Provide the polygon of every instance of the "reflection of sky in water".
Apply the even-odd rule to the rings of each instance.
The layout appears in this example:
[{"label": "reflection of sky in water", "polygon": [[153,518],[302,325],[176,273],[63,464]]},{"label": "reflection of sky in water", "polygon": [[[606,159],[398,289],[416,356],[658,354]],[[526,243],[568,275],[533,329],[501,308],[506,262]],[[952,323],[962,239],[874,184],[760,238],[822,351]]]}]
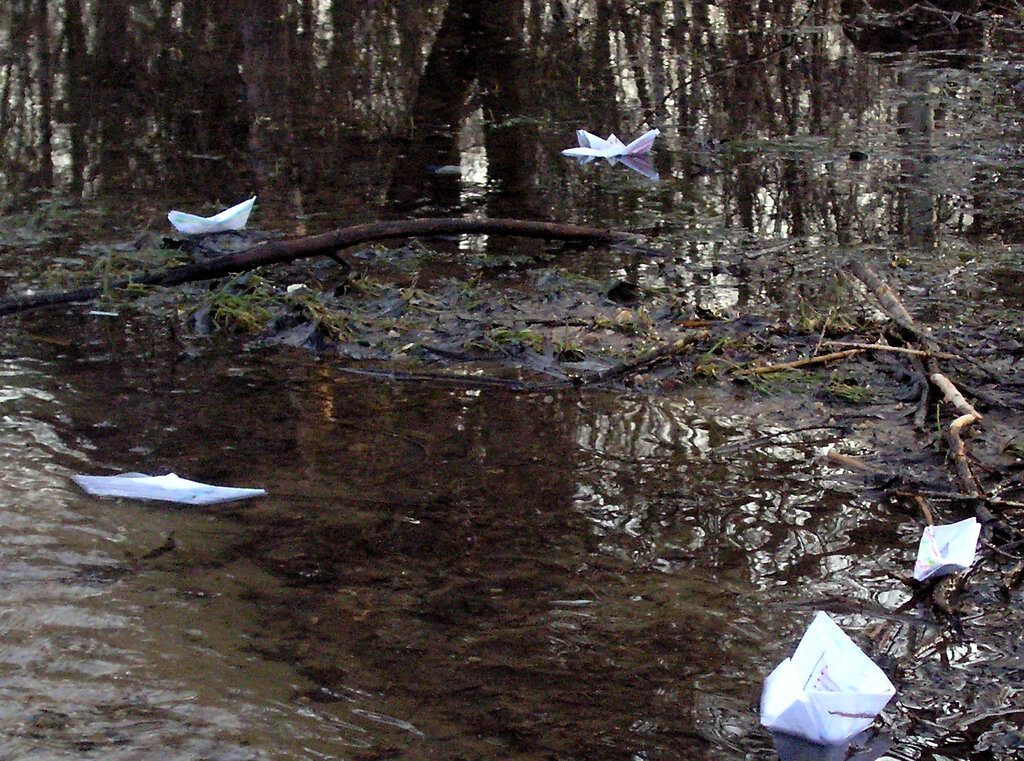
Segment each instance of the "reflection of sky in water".
[{"label": "reflection of sky in water", "polygon": [[[889,528],[890,518],[875,505],[849,495],[847,488],[834,489],[830,471],[816,468],[821,452],[820,431],[785,433],[787,428],[738,415],[710,413],[691,400],[657,398],[623,400],[621,414],[599,413],[578,423],[573,432],[577,447],[592,454],[581,463],[574,500],[576,509],[587,516],[608,552],[628,554],[661,570],[678,571],[681,563],[705,562],[730,574],[742,568],[741,577],[761,590],[776,589],[786,598],[805,594],[798,587],[787,590],[795,581],[816,582],[818,594],[851,594],[890,604],[906,594],[878,571],[877,558],[899,562],[901,549]],[[761,436],[765,440],[744,446]]]},{"label": "reflection of sky in water", "polygon": [[574,430],[575,443],[582,449],[614,457],[626,457],[636,460],[665,454],[666,447],[673,453],[682,449],[690,453],[706,453],[709,448],[709,433],[699,419],[691,421],[693,404],[687,400],[651,400],[638,398],[622,400],[619,410],[613,413],[599,413],[591,420],[578,424]]}]

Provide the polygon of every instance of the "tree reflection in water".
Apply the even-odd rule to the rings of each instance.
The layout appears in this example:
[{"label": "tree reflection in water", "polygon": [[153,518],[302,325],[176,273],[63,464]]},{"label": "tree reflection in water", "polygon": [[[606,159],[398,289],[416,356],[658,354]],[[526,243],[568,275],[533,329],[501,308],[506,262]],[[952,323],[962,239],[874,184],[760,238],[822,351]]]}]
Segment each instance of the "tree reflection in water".
[{"label": "tree reflection in water", "polygon": [[[974,192],[998,192],[987,176],[981,186],[953,147],[961,128],[981,139],[1004,128],[970,107],[966,94],[996,101],[1015,84],[993,67],[974,77],[968,57],[960,70],[929,66],[921,56],[875,59],[857,51],[844,33],[842,7],[828,0],[771,3],[651,1],[375,3],[371,9],[350,2],[114,2],[44,1],[6,4],[0,15],[10,54],[0,63],[2,163],[0,194],[7,208],[41,189],[91,198],[133,199],[140,206],[210,203],[259,192],[267,223],[290,228],[300,219],[326,217],[314,227],[410,213],[474,213],[607,221],[614,224],[668,218],[685,225],[710,220],[765,236],[799,236],[848,246],[903,230],[930,246],[939,227],[953,235],[969,229],[972,219],[949,215],[952,206],[976,204]],[[663,181],[654,187],[605,172],[582,172],[558,156],[577,127],[632,135],[646,124],[667,133],[655,157]],[[940,121],[930,148],[964,174],[954,187],[903,166],[896,136],[906,120],[891,107],[900,105],[909,66]],[[986,41],[990,58],[1010,55],[1012,36],[995,31]],[[851,149],[872,157],[865,167],[846,162]],[[459,167],[459,173],[431,173],[434,166]]]}]

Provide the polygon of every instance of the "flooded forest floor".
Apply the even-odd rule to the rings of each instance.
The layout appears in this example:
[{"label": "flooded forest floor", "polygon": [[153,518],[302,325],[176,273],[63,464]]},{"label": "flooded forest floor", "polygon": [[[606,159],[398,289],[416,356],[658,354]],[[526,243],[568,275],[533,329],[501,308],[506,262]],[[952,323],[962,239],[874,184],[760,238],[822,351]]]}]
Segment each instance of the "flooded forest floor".
[{"label": "flooded forest floor", "polygon": [[[728,249],[711,267],[685,255],[687,240],[653,234],[610,246],[541,243],[489,237],[434,239],[365,248],[175,288],[112,290],[92,306],[70,306],[102,321],[139,321],[189,355],[226,341],[248,352],[296,352],[335,364],[340,371],[428,387],[493,387],[517,390],[612,388],[634,394],[666,395],[706,386],[726,394],[743,415],[773,418],[782,432],[841,429],[855,445],[825,453],[832,466],[846,469],[852,481],[926,523],[971,512],[986,523],[985,543],[993,574],[971,572],[934,585],[902,580],[954,630],[961,629],[962,595],[984,575],[1005,601],[1024,577],[1024,493],[1024,377],[1019,366],[1024,347],[1017,311],[1022,305],[1020,264],[1012,258],[950,262],[937,258],[878,257],[871,263],[856,255],[827,262],[796,244]],[[69,279],[58,282],[39,272],[36,280],[57,289],[83,285],[82,273],[98,282],[249,249],[269,236],[246,232],[181,238],[144,234],[135,240],[82,250],[79,258],[62,260]],[[715,307],[720,290],[749,287],[748,309]]]},{"label": "flooded forest floor", "polygon": [[[832,611],[896,685],[897,697],[855,745],[862,761],[885,754],[906,761],[1024,758],[1024,643],[1019,622],[1024,578],[1024,72],[1021,3],[772,3],[597,3],[593,15],[558,2],[520,30],[521,3],[346,4],[291,20],[273,4],[166,4],[166,24],[112,4],[84,4],[99,19],[80,47],[23,82],[23,140],[0,215],[0,317],[5,326],[7,472],[0,478],[12,632],[0,654],[14,676],[0,682],[0,757],[43,758],[94,751],[110,759],[142,757],[180,741],[178,758],[529,758],[762,760],[776,757],[757,713],[759,687],[816,610]],[[625,235],[614,243],[559,243],[502,235],[411,237],[167,287],[115,284],[133,275],[206,264],[335,225],[443,216],[466,220],[509,217],[613,227]],[[77,491],[68,473],[162,469],[212,482],[266,486],[267,498],[210,510],[99,501]],[[921,528],[976,516],[984,527],[972,568],[923,584],[910,575]],[[562,156],[579,127],[628,138],[662,128],[647,172]],[[247,232],[167,236],[167,209],[211,210],[256,194],[259,202]],[[85,88],[93,38],[116,50],[133,28],[132,55],[109,57],[110,72]],[[89,287],[99,296],[23,311],[4,309],[11,299]],[[44,2],[35,24],[17,24],[29,41],[56,14]],[[55,100],[47,129],[40,129],[34,92]],[[46,155],[51,183],[16,166]],[[51,34],[74,41],[77,16]],[[306,40],[309,56],[272,55]],[[82,627],[92,609],[118,616]],[[55,611],[31,606],[52,592]]]}]

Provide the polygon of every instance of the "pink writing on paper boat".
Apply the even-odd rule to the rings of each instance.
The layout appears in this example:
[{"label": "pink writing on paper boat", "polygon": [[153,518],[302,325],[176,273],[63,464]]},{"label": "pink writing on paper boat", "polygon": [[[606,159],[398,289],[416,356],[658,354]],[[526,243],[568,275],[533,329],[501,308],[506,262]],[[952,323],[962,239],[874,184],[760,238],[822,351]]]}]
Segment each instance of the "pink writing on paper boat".
[{"label": "pink writing on paper boat", "polygon": [[642,174],[650,179],[655,180],[659,178],[650,161],[649,155],[655,139],[661,132],[657,129],[652,129],[628,144],[624,144],[613,134],[605,139],[581,129],[576,132],[579,147],[562,150],[563,155],[579,159],[580,164],[586,164],[595,159],[603,158],[612,164],[622,164]]},{"label": "pink writing on paper boat", "polygon": [[974,517],[953,524],[925,527],[922,533],[914,570],[914,578],[920,582],[932,577],[947,575],[953,572],[970,568],[974,561],[982,524]]},{"label": "pink writing on paper boat", "polygon": [[186,234],[204,234],[241,229],[245,227],[256,198],[255,195],[249,199],[222,211],[212,217],[203,217],[188,213],[174,210],[168,213],[168,219],[179,232]]},{"label": "pink writing on paper boat", "polygon": [[823,612],[818,612],[805,632],[793,655],[780,663],[765,680],[761,700],[761,724],[770,729],[800,737],[815,743],[830,745],[842,744],[871,725],[875,718],[895,694],[895,688],[878,666]]}]

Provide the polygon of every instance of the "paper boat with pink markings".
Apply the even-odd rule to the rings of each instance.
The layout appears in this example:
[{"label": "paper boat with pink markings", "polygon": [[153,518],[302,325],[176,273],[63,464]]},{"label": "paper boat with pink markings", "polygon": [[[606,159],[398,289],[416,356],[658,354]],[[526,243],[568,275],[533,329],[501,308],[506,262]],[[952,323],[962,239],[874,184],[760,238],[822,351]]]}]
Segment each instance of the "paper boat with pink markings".
[{"label": "paper boat with pink markings", "polygon": [[982,526],[977,519],[972,517],[954,524],[924,527],[920,542],[914,570],[914,578],[920,582],[932,577],[936,577],[967,569],[973,565]]},{"label": "paper boat with pink markings", "polygon": [[870,726],[895,693],[895,688],[879,667],[823,612],[818,612],[804,634],[793,655],[779,664],[765,680],[761,700],[761,724],[770,729],[803,738],[817,744],[830,745],[842,744]]},{"label": "paper boat with pink markings", "polygon": [[652,129],[626,145],[613,134],[606,139],[581,129],[576,131],[578,147],[562,150],[563,155],[577,158],[583,165],[601,157],[613,164],[620,163],[637,172],[653,180],[658,180],[658,175],[651,164],[649,156],[654,140],[661,132],[657,129]]}]

